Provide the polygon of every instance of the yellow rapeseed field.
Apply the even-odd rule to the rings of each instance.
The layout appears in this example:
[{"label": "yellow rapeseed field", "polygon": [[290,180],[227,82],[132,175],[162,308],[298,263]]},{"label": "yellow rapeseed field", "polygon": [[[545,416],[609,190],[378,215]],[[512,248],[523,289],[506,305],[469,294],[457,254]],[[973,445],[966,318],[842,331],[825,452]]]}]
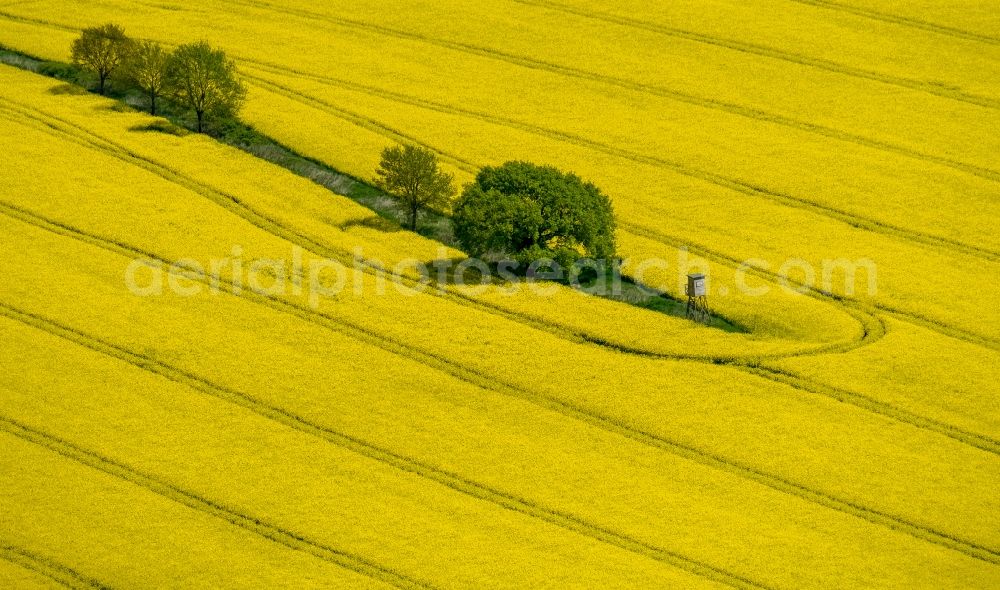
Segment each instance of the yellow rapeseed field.
[{"label": "yellow rapeseed field", "polygon": [[[371,179],[382,147],[405,141],[430,147],[461,184],[481,166],[520,158],[576,171],[613,196],[625,271],[679,299],[689,269],[709,274],[711,308],[741,329],[728,332],[555,285],[510,294],[511,284],[425,286],[411,267],[386,286],[380,269],[463,256],[432,240],[370,222],[376,213],[272,164],[197,134],[175,135],[147,130],[155,119],[49,78],[0,64],[0,582],[0,587],[671,588],[992,588],[1000,585],[1000,251],[1000,26],[986,2],[879,3],[862,0],[670,3],[537,0],[352,3],[296,0],[213,0],[203,3],[57,0],[0,3],[0,45],[59,61],[83,27],[114,21],[134,36],[173,45],[204,38],[234,56],[250,90],[243,118],[283,144],[358,178]],[[323,267],[319,288],[348,277],[336,294],[255,286],[253,268],[294,257],[307,269]],[[869,260],[878,274],[791,292],[828,260]],[[169,288],[141,297],[125,281],[135,276],[147,287],[160,278]],[[204,270],[225,259],[216,279]]]}]

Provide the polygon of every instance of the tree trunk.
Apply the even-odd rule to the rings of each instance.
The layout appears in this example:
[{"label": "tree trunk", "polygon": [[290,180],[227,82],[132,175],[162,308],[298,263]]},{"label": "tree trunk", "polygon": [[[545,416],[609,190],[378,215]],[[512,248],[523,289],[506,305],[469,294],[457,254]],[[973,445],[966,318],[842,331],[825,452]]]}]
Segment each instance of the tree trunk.
[{"label": "tree trunk", "polygon": [[417,220],[418,210],[418,205],[415,199],[411,203],[410,226],[411,231],[416,231]]},{"label": "tree trunk", "polygon": [[149,96],[150,98],[150,114],[154,116],[156,115],[156,95],[154,92],[150,92]]},{"label": "tree trunk", "polygon": [[204,112],[199,110],[200,111],[196,111],[197,117],[197,130],[200,134],[203,130],[203,118]]},{"label": "tree trunk", "polygon": [[99,94],[104,95],[105,93],[105,83],[107,74],[103,73],[99,73]]}]

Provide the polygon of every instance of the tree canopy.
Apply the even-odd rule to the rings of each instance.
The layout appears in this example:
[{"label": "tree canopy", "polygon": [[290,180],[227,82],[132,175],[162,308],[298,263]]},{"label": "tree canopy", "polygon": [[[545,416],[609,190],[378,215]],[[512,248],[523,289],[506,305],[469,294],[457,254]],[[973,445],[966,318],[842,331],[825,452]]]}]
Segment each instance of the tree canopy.
[{"label": "tree canopy", "polygon": [[167,69],[171,55],[157,43],[150,41],[143,41],[136,44],[127,59],[123,68],[125,75],[134,85],[145,93],[149,99],[150,105],[150,114],[156,115],[156,99],[166,91],[167,79]]},{"label": "tree canopy", "polygon": [[610,199],[593,184],[572,173],[564,173],[553,167],[514,161],[495,167],[486,167],[481,170],[473,183],[467,186],[454,206],[454,225],[456,237],[468,253],[473,256],[492,254],[512,256],[524,263],[550,258],[566,266],[582,257],[609,259],[615,255],[615,221]]},{"label": "tree canopy", "polygon": [[206,114],[226,116],[236,114],[246,97],[246,88],[238,77],[235,63],[227,57],[224,51],[212,48],[206,41],[178,46],[171,56],[167,68],[167,82],[177,102],[195,112],[197,117],[197,131],[202,132]]},{"label": "tree canopy", "polygon": [[375,184],[381,189],[399,199],[407,209],[408,223],[411,230],[416,230],[418,214],[422,208],[446,209],[456,192],[453,183],[453,176],[439,169],[436,155],[431,150],[411,145],[387,147],[382,153],[380,165],[376,171]]},{"label": "tree canopy", "polygon": [[127,37],[123,28],[115,24],[110,23],[97,27],[92,27],[84,29],[79,37],[73,41],[71,48],[71,58],[74,64],[97,74],[99,82],[99,93],[104,95],[107,81],[110,77],[128,57],[134,46],[134,41]]}]

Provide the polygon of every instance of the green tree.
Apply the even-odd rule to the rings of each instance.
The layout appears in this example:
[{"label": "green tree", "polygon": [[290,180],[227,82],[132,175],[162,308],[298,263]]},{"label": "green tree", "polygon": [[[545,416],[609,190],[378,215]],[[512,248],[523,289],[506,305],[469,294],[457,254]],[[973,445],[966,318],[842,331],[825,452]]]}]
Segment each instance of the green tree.
[{"label": "green tree", "polygon": [[380,164],[376,172],[375,184],[384,191],[398,198],[406,207],[408,215],[408,224],[411,230],[415,230],[419,213],[422,208],[446,209],[456,191],[453,185],[453,176],[440,170],[436,156],[431,150],[411,145],[387,147],[383,150]]},{"label": "green tree", "polygon": [[525,263],[545,258],[551,258],[566,266],[585,256],[597,259],[611,259],[615,254],[615,220],[610,200],[594,185],[571,173],[564,173],[553,167],[536,165],[525,162],[508,162],[498,167],[486,167],[481,170],[473,183],[467,186],[455,204],[453,221],[456,238],[471,256],[482,256],[490,253],[511,256]]},{"label": "green tree", "polygon": [[195,43],[178,46],[170,57],[167,67],[167,84],[178,103],[194,111],[197,118],[197,130],[202,133],[206,116],[231,116],[237,113],[245,100],[246,88],[238,76],[235,63],[227,57],[224,51],[212,48],[207,42],[202,41]]},{"label": "green tree", "polygon": [[71,51],[71,57],[74,64],[97,74],[99,81],[99,93],[104,95],[107,82],[111,76],[128,57],[134,46],[134,42],[126,36],[123,28],[115,24],[108,23],[99,27],[86,28],[82,31],[81,36],[72,42]]},{"label": "green tree", "polygon": [[165,92],[167,83],[167,67],[171,55],[157,43],[150,41],[143,41],[135,45],[123,67],[125,75],[132,83],[146,94],[149,99],[150,115],[156,115],[156,100]]}]

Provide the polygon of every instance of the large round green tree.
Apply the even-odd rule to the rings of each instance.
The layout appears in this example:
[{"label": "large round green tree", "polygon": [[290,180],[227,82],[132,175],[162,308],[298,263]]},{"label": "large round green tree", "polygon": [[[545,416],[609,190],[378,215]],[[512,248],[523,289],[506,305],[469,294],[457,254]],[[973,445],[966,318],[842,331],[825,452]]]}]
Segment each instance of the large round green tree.
[{"label": "large round green tree", "polygon": [[471,256],[495,255],[511,256],[524,263],[549,257],[565,265],[583,257],[608,260],[615,255],[615,220],[610,200],[593,184],[572,173],[564,173],[553,167],[515,161],[496,167],[485,167],[479,172],[474,183],[467,186],[454,206],[454,235]]}]

